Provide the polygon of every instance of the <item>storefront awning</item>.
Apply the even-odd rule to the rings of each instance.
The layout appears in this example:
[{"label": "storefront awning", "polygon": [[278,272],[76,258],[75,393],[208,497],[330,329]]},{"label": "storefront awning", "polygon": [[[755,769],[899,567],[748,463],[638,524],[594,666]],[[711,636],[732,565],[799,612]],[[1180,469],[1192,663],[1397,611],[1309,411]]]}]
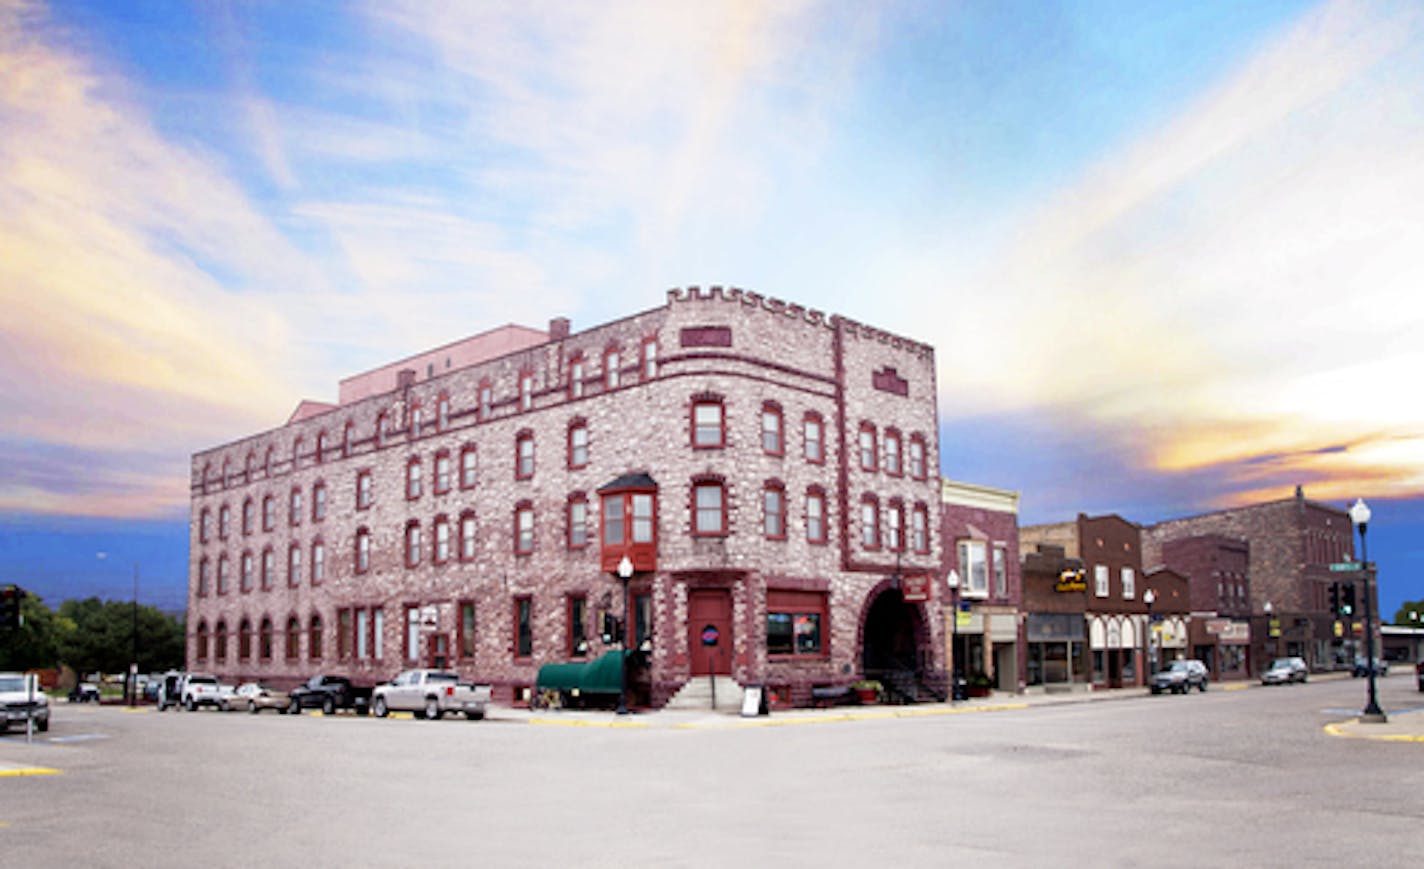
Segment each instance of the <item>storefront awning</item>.
[{"label": "storefront awning", "polygon": [[576,691],[593,694],[617,694],[621,686],[620,661],[632,651],[610,651],[594,661],[547,664],[542,666],[538,672],[536,690]]}]

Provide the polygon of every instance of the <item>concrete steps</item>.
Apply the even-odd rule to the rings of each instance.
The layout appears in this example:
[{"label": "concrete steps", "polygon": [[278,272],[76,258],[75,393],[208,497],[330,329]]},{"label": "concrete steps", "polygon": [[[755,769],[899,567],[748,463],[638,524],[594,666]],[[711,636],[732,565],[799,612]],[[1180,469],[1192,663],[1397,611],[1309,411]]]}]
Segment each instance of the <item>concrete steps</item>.
[{"label": "concrete steps", "polygon": [[[711,682],[707,675],[695,676],[678,691],[663,708],[670,710],[710,711],[714,709],[712,701],[713,695]],[[740,710],[743,694],[742,687],[729,676],[721,675],[716,676],[716,711],[733,712]]]}]

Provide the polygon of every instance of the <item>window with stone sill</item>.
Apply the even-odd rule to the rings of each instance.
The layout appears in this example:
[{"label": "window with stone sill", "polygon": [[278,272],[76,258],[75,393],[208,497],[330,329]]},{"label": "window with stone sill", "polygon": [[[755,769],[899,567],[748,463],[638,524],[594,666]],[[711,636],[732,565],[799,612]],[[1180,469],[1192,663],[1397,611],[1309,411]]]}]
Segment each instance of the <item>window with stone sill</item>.
[{"label": "window with stone sill", "polygon": [[620,385],[621,369],[621,354],[618,348],[611,348],[605,352],[604,359],[605,388],[609,390],[615,389]]},{"label": "window with stone sill", "polygon": [[570,549],[584,548],[589,543],[588,526],[588,503],[585,495],[578,494],[570,497],[567,506],[567,544]]},{"label": "window with stone sill", "polygon": [[477,552],[477,530],[475,514],[471,511],[465,511],[460,515],[459,534],[459,557],[461,561],[467,562],[475,560]]},{"label": "window with stone sill", "polygon": [[783,414],[779,405],[769,402],[763,406],[761,414],[761,443],[763,452],[769,455],[780,456],[784,454]]},{"label": "window with stone sill", "polygon": [[515,478],[522,480],[533,478],[535,470],[534,436],[532,432],[522,432],[516,437]]},{"label": "window with stone sill", "polygon": [[243,552],[241,556],[240,565],[240,590],[244,593],[251,592],[253,585],[253,570],[254,562],[252,552]]},{"label": "window with stone sill", "polygon": [[724,483],[719,481],[703,480],[694,482],[693,490],[694,498],[693,536],[721,536],[727,534],[726,492]]},{"label": "window with stone sill", "polygon": [[864,549],[880,549],[880,509],[878,500],[873,496],[865,496],[861,503],[861,542]]},{"label": "window with stone sill", "polygon": [[294,588],[300,586],[301,576],[301,571],[302,551],[299,543],[292,543],[289,548],[288,563],[288,586]]},{"label": "window with stone sill", "polygon": [[263,549],[261,557],[261,587],[264,591],[269,590],[273,587],[275,571],[275,554],[270,546]]},{"label": "window with stone sill", "polygon": [[570,399],[577,399],[584,396],[585,363],[581,356],[576,356],[569,362],[569,372],[568,395]]},{"label": "window with stone sill", "polygon": [[522,501],[516,508],[514,516],[515,555],[527,555],[532,553],[534,548],[534,510],[532,504]]},{"label": "window with stone sill", "polygon": [[265,495],[262,501],[262,525],[263,531],[272,531],[275,525],[275,498],[270,495]]},{"label": "window with stone sill", "polygon": [[435,518],[433,525],[433,559],[435,564],[444,564],[451,559],[451,530],[448,517],[442,515]]},{"label": "window with stone sill", "polygon": [[902,476],[901,451],[901,435],[896,429],[889,429],[885,432],[884,441],[884,467],[887,474],[894,476]]},{"label": "window with stone sill", "polygon": [[452,479],[452,463],[450,454],[448,450],[440,450],[435,454],[434,469],[433,490],[436,495],[441,495],[450,491]]},{"label": "window with stone sill", "polygon": [[355,555],[354,564],[356,573],[363,574],[369,571],[371,555],[371,538],[369,528],[361,527],[356,530],[355,543]]},{"label": "window with stone sill", "polygon": [[288,617],[285,634],[285,658],[289,661],[294,661],[298,659],[300,652],[300,644],[301,624],[299,619],[294,615]]},{"label": "window with stone sill", "polygon": [[422,534],[420,523],[416,520],[410,520],[404,530],[404,545],[405,567],[412,568],[419,566],[421,562]]},{"label": "window with stone sill", "polygon": [[477,454],[476,447],[472,444],[466,444],[461,448],[459,477],[461,489],[469,489],[475,487],[477,480]]},{"label": "window with stone sill", "polygon": [[325,559],[324,555],[325,551],[324,543],[319,540],[312,543],[311,558],[311,581],[313,585],[320,585],[325,580]]},{"label": "window with stone sill", "polygon": [[827,542],[825,518],[825,492],[817,488],[813,488],[807,491],[805,501],[805,516],[806,538],[808,542],[822,544]]},{"label": "window with stone sill", "polygon": [[373,493],[371,471],[364,470],[357,473],[356,484],[356,510],[366,510],[371,506]]},{"label": "window with stone sill", "polygon": [[422,495],[422,477],[421,458],[412,456],[407,462],[406,471],[406,500],[416,500]]},{"label": "window with stone sill", "polygon": [[803,455],[808,462],[819,464],[825,462],[824,445],[824,429],[822,417],[815,414],[808,414],[803,421]]},{"label": "window with stone sill", "polygon": [[571,424],[568,430],[568,448],[567,465],[570,470],[577,470],[586,467],[589,462],[589,448],[588,427],[586,422],[580,420]]},{"label": "window with stone sill", "polygon": [[326,486],[324,482],[318,482],[313,486],[312,499],[312,517],[313,521],[323,521],[326,515],[327,500],[326,493]]},{"label": "window with stone sill", "polygon": [[858,450],[860,469],[872,473],[878,469],[877,444],[876,430],[873,424],[864,421],[859,428],[858,437]]},{"label": "window with stone sill", "polygon": [[724,407],[720,401],[712,400],[698,400],[692,405],[692,444],[694,448],[701,449],[722,448],[725,444]]},{"label": "window with stone sill", "polygon": [[764,535],[767,539],[776,540],[786,540],[785,496],[784,487],[776,483],[767,483],[763,491],[763,511]]}]

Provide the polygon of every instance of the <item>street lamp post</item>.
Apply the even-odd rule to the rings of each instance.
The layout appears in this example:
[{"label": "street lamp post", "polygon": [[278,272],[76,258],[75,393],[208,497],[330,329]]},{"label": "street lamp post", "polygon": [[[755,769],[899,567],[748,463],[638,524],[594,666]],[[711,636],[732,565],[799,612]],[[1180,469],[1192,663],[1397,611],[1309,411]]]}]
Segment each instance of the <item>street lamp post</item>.
[{"label": "street lamp post", "polygon": [[959,604],[958,597],[960,582],[960,578],[956,570],[952,568],[947,577],[947,583],[949,587],[952,607],[951,618],[951,639],[949,659],[950,669],[950,681],[951,701],[962,699],[958,671],[959,666],[957,644],[957,624],[959,616]]},{"label": "street lamp post", "polygon": [[619,647],[620,651],[620,684],[618,706],[615,714],[622,715],[630,714],[627,704],[627,636],[630,612],[629,601],[629,584],[634,571],[632,563],[628,556],[624,555],[617,566],[617,574],[622,584],[623,608],[624,619],[620,627]]},{"label": "street lamp post", "polygon": [[1263,610],[1266,620],[1266,637],[1262,639],[1270,640],[1270,646],[1268,650],[1263,641],[1263,651],[1267,651],[1267,658],[1272,660],[1275,656],[1275,638],[1272,632],[1271,624],[1273,611],[1273,605],[1268,599],[1263,606]]},{"label": "street lamp post", "polygon": [[1368,689],[1368,701],[1360,717],[1361,723],[1387,723],[1387,716],[1378,703],[1375,670],[1375,647],[1373,630],[1371,580],[1373,570],[1368,559],[1366,537],[1367,526],[1372,512],[1362,499],[1358,499],[1349,509],[1350,520],[1359,530],[1361,545],[1361,561],[1364,577],[1365,639]]},{"label": "street lamp post", "polygon": [[1149,588],[1144,591],[1143,600],[1147,609],[1147,619],[1145,641],[1147,657],[1147,672],[1144,676],[1144,684],[1150,684],[1153,675],[1157,669],[1157,658],[1155,642],[1155,632],[1153,628],[1152,608],[1157,595],[1153,589]]}]

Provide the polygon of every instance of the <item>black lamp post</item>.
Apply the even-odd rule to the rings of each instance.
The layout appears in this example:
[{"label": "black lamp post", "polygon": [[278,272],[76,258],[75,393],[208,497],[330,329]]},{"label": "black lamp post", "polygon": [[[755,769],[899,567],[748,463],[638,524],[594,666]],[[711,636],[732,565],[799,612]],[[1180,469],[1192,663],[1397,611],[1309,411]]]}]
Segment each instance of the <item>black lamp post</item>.
[{"label": "black lamp post", "polygon": [[1373,569],[1368,559],[1366,537],[1367,526],[1372,512],[1362,499],[1358,499],[1349,509],[1350,520],[1359,530],[1361,545],[1361,560],[1364,579],[1365,638],[1368,685],[1368,701],[1360,717],[1361,723],[1387,723],[1387,717],[1377,701],[1375,669],[1375,647],[1373,630],[1371,580]]},{"label": "black lamp post", "polygon": [[1149,588],[1144,591],[1143,600],[1147,609],[1147,615],[1146,634],[1144,638],[1147,661],[1147,672],[1144,676],[1144,684],[1151,684],[1152,677],[1157,669],[1157,658],[1155,642],[1155,634],[1152,615],[1152,609],[1157,595],[1153,589]]},{"label": "black lamp post", "polygon": [[634,570],[631,560],[625,554],[618,564],[617,574],[622,584],[623,608],[624,617],[619,632],[620,666],[620,684],[618,706],[615,714],[622,715],[630,714],[627,704],[627,636],[630,612],[629,601],[629,586]]},{"label": "black lamp post", "polygon": [[957,646],[957,625],[959,618],[959,594],[960,578],[956,569],[951,569],[947,577],[947,583],[949,588],[952,607],[951,620],[950,669],[951,691],[951,701],[965,699],[963,690],[960,684],[958,651]]}]

